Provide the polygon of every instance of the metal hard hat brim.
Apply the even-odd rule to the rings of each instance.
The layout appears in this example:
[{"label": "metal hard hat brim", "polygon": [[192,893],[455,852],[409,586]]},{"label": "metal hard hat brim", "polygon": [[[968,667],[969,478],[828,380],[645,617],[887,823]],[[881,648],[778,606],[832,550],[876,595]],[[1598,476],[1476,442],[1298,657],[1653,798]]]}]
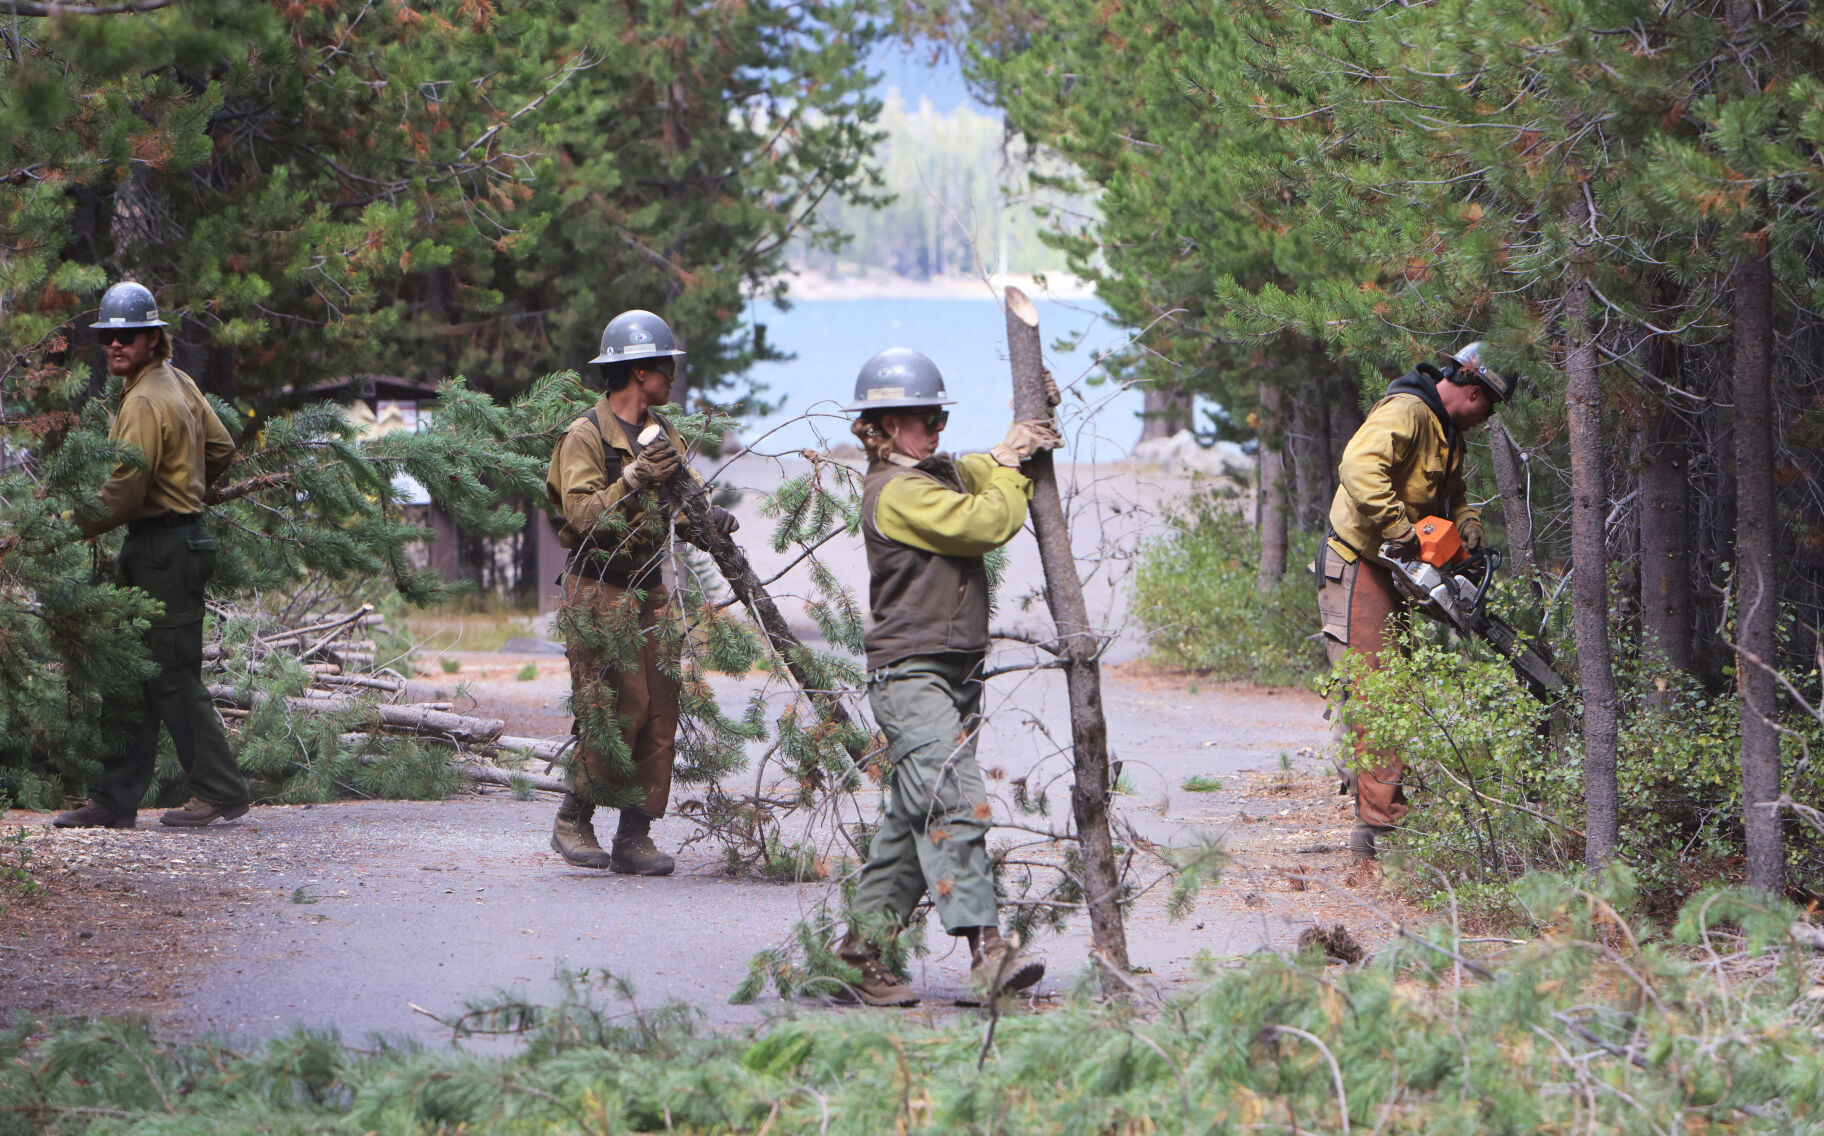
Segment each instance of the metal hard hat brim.
[{"label": "metal hard hat brim", "polygon": [[896,409],[919,407],[940,407],[956,405],[956,401],[944,398],[912,398],[888,394],[895,388],[878,388],[869,394],[879,394],[883,397],[860,400],[844,408],[845,412],[861,413],[871,410]]},{"label": "metal hard hat brim", "polygon": [[608,350],[588,361],[593,364],[634,361],[667,357],[685,358],[687,352],[681,349],[655,349],[653,344],[633,344],[620,351]]},{"label": "metal hard hat brim", "polygon": [[161,319],[145,320],[130,320],[117,317],[111,320],[101,321],[89,325],[89,330],[127,330],[153,328],[171,326]]}]

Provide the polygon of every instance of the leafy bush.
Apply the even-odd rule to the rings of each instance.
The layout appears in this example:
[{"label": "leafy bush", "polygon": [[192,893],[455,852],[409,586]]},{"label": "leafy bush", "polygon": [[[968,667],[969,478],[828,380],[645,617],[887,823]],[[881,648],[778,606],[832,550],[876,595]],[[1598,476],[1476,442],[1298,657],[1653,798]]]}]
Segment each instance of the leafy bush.
[{"label": "leafy bush", "polygon": [[1192,496],[1169,519],[1173,533],[1142,548],[1133,609],[1151,637],[1153,658],[1162,664],[1210,673],[1216,679],[1282,686],[1299,685],[1325,670],[1326,660],[1319,633],[1315,583],[1305,567],[1316,553],[1317,534],[1294,534],[1285,578],[1265,597],[1257,589],[1259,551],[1257,534],[1238,512],[1235,502],[1209,492]]},{"label": "leafy bush", "polygon": [[[1582,860],[1582,756],[1574,692],[1551,714],[1528,695],[1506,664],[1475,645],[1448,645],[1432,625],[1420,624],[1403,638],[1405,651],[1388,651],[1379,670],[1368,672],[1346,657],[1334,675],[1349,691],[1344,721],[1364,726],[1371,749],[1400,753],[1408,763],[1406,793],[1414,807],[1396,844],[1452,878],[1453,886],[1498,884],[1543,868],[1573,870]],[[1742,833],[1737,705],[1733,696],[1709,693],[1693,680],[1669,677],[1665,668],[1631,659],[1617,671],[1624,711],[1617,755],[1621,818],[1618,859],[1631,866],[1654,907],[1667,913],[1708,883],[1738,877]],[[1788,792],[1799,801],[1824,798],[1824,776],[1801,755],[1824,742],[1819,724],[1790,715],[1785,736]],[[1787,832],[1794,879],[1814,878],[1824,860],[1824,834],[1796,823]],[[1487,894],[1488,906],[1502,905],[1499,887]],[[1413,887],[1431,888],[1436,878],[1413,878]]]}]

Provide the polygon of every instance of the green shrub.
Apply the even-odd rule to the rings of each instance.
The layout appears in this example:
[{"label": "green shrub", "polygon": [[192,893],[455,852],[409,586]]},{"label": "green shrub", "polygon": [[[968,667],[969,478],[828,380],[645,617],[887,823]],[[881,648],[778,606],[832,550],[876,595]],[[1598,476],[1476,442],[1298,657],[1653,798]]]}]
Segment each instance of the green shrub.
[{"label": "green shrub", "polygon": [[[1582,752],[1574,691],[1553,714],[1530,697],[1505,663],[1473,645],[1447,644],[1432,625],[1421,623],[1370,673],[1346,656],[1333,677],[1350,691],[1343,719],[1364,726],[1371,749],[1402,754],[1407,762],[1406,793],[1414,808],[1393,843],[1450,878],[1460,904],[1467,886],[1496,885],[1539,869],[1576,870],[1582,863],[1583,790]],[[1732,694],[1717,695],[1648,661],[1624,658],[1617,671],[1623,713],[1616,761],[1621,814],[1617,858],[1631,867],[1650,906],[1667,915],[1689,896],[1718,880],[1738,879],[1742,835],[1737,704]],[[1789,714],[1785,742],[1786,791],[1799,802],[1824,798],[1824,776],[1801,755],[1824,744],[1824,731],[1814,722]],[[1814,879],[1824,859],[1824,835],[1797,822],[1786,830],[1793,878]],[[1498,888],[1474,893],[1485,914],[1507,906]],[[1444,895],[1439,878],[1429,873],[1410,877],[1411,888]]]},{"label": "green shrub", "polygon": [[516,680],[523,682],[536,680],[539,676],[539,669],[536,663],[528,663],[519,670],[515,675]]},{"label": "green shrub", "polygon": [[1154,660],[1165,665],[1206,672],[1216,679],[1286,686],[1303,684],[1326,669],[1325,654],[1320,640],[1314,580],[1305,567],[1316,553],[1318,534],[1294,534],[1285,578],[1265,597],[1257,589],[1259,538],[1231,501],[1207,491],[1191,497],[1169,518],[1172,534],[1142,547],[1133,609],[1150,636]]},{"label": "green shrub", "polygon": [[1184,780],[1181,787],[1184,791],[1201,793],[1221,791],[1223,784],[1219,779],[1202,775],[1192,775]]}]

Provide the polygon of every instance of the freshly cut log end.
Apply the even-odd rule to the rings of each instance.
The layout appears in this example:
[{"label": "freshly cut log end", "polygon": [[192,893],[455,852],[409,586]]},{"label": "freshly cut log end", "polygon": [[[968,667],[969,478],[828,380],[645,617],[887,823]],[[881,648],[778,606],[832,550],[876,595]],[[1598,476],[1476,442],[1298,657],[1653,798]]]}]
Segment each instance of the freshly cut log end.
[{"label": "freshly cut log end", "polygon": [[1039,316],[1034,304],[1021,289],[1008,285],[1005,289],[1005,301],[1008,312],[1028,326],[1036,328],[1039,323]]},{"label": "freshly cut log end", "polygon": [[662,434],[662,427],[656,422],[650,424],[640,432],[637,439],[642,448],[651,444]]}]

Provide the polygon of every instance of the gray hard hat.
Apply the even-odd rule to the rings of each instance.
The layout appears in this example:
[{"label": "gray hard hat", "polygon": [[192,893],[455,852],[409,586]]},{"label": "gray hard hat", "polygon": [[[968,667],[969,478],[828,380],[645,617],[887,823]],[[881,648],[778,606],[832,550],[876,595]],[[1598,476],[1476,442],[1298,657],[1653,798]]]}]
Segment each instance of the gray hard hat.
[{"label": "gray hard hat", "polygon": [[664,320],[652,312],[636,309],[619,314],[609,322],[602,333],[600,354],[588,362],[593,364],[632,361],[664,357],[683,357],[687,352],[677,347],[674,335]]},{"label": "gray hard hat", "polygon": [[909,348],[895,347],[877,353],[864,364],[856,380],[853,405],[846,407],[848,411],[955,405],[947,397],[943,378],[937,366],[925,355]]},{"label": "gray hard hat", "polygon": [[1506,376],[1486,364],[1483,359],[1484,341],[1475,341],[1462,348],[1451,357],[1458,365],[1454,381],[1461,383],[1473,380],[1485,390],[1496,404],[1504,403],[1511,398],[1517,386],[1520,375]]},{"label": "gray hard hat", "polygon": [[169,325],[158,317],[156,301],[150,290],[137,282],[125,281],[112,286],[103,294],[96,322],[90,328],[101,330],[164,327]]}]

